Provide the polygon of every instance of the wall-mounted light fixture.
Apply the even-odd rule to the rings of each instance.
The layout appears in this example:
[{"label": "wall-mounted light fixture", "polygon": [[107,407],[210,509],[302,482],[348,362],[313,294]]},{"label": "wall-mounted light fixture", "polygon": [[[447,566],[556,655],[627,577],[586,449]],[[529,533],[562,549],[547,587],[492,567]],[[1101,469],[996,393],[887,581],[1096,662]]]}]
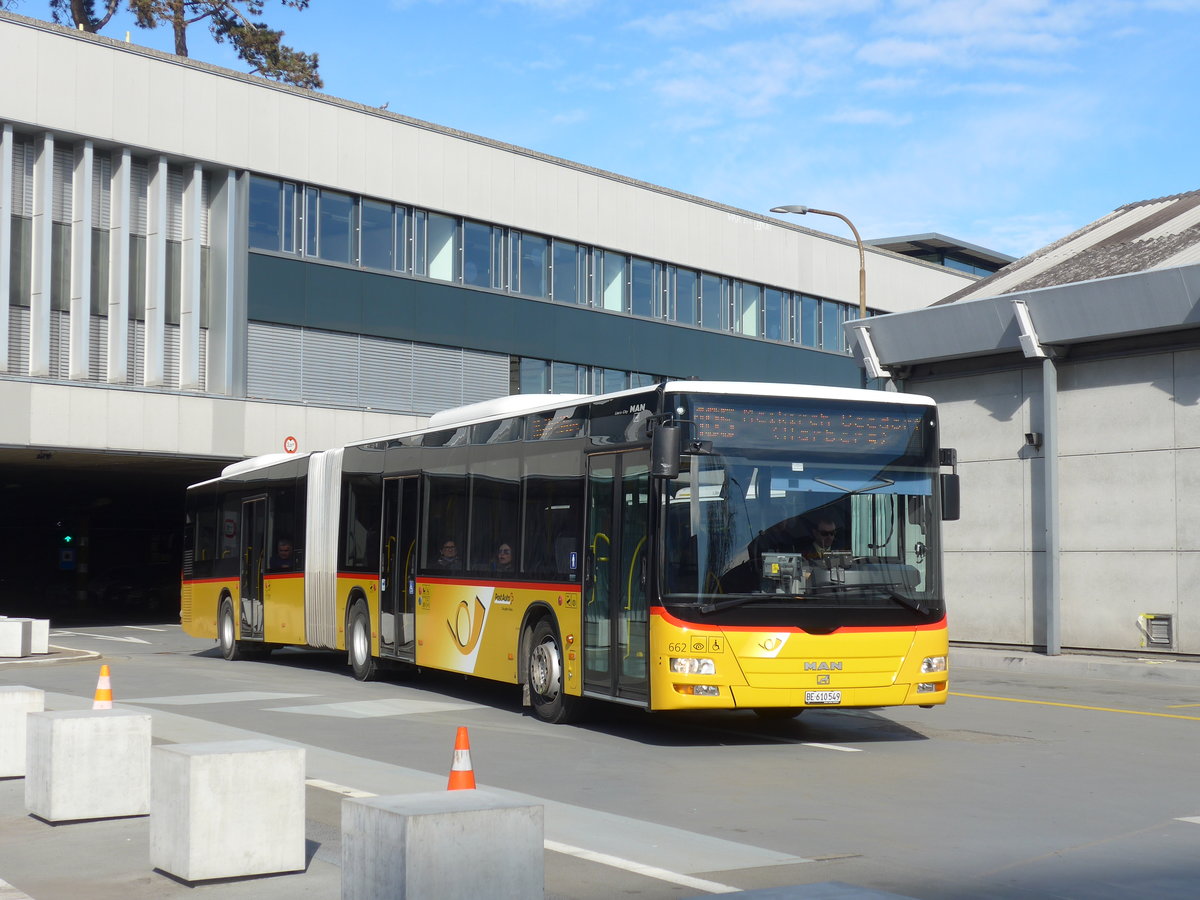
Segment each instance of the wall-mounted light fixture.
[{"label": "wall-mounted light fixture", "polygon": [[1042,448],[1043,438],[1042,432],[1031,432],[1029,433],[1025,433],[1025,440],[1026,444],[1036,449]]}]

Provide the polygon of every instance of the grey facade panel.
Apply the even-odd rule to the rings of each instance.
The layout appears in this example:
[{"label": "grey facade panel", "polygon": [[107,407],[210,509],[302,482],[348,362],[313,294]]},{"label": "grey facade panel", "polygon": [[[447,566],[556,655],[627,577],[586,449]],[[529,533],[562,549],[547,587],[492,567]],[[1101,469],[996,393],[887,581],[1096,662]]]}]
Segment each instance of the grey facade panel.
[{"label": "grey facade panel", "polygon": [[299,363],[301,359],[301,331],[294,329],[279,328],[252,322],[248,324],[248,339],[246,368],[248,397],[297,401],[302,397]]},{"label": "grey facade panel", "polygon": [[249,256],[248,291],[249,317],[257,321],[333,330],[502,354],[553,360],[655,374],[725,379],[859,386],[862,374],[851,357],[795,346],[672,325],[664,322],[604,313],[584,307],[535,300],[441,283],[392,276],[253,252]]},{"label": "grey facade panel", "polygon": [[413,360],[414,390],[414,402],[413,409],[416,413],[427,415],[440,410],[462,405],[463,388],[462,369],[462,350],[418,344],[414,346]]},{"label": "grey facade panel", "polygon": [[411,343],[364,337],[361,340],[360,358],[361,362],[360,398],[363,405],[371,409],[406,410],[412,409],[413,395],[413,351]]},{"label": "grey facade panel", "polygon": [[342,405],[357,405],[359,400],[359,350],[357,336],[324,331],[305,331],[302,340],[302,360],[301,364],[302,396],[307,399],[319,399]]},{"label": "grey facade panel", "polygon": [[510,392],[509,387],[510,367],[508,355],[485,353],[464,350],[462,354],[462,405],[507,396]]}]

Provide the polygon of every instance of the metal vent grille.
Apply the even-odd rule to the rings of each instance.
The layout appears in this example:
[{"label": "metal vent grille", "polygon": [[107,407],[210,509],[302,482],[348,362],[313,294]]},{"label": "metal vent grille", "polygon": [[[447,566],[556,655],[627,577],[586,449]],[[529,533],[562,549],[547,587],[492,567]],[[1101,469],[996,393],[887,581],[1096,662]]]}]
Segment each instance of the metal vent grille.
[{"label": "metal vent grille", "polygon": [[1144,632],[1147,646],[1169,648],[1173,646],[1173,616],[1169,614],[1146,614],[1142,616],[1144,623]]}]

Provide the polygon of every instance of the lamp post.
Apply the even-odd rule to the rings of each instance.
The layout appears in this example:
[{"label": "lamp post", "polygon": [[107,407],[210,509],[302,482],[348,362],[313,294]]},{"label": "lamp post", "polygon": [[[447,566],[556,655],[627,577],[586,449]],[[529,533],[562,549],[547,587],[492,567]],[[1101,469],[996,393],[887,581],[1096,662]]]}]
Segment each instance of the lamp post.
[{"label": "lamp post", "polygon": [[844,215],[837,212],[813,208],[801,205],[776,206],[769,211],[773,213],[789,213],[803,215],[810,213],[830,216],[838,218],[847,224],[854,236],[857,245],[859,256],[859,318],[863,320],[867,319],[865,256],[864,247],[859,234],[853,223]]}]

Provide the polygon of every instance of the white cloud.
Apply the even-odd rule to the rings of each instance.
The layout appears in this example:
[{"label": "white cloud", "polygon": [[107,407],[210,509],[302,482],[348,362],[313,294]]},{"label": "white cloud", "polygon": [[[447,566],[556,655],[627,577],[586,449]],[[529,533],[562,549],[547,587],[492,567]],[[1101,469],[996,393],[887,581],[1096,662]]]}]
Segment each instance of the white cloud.
[{"label": "white cloud", "polygon": [[893,111],[877,109],[841,109],[824,117],[825,122],[855,125],[872,125],[903,126],[911,123],[914,118],[910,115],[897,113]]}]

